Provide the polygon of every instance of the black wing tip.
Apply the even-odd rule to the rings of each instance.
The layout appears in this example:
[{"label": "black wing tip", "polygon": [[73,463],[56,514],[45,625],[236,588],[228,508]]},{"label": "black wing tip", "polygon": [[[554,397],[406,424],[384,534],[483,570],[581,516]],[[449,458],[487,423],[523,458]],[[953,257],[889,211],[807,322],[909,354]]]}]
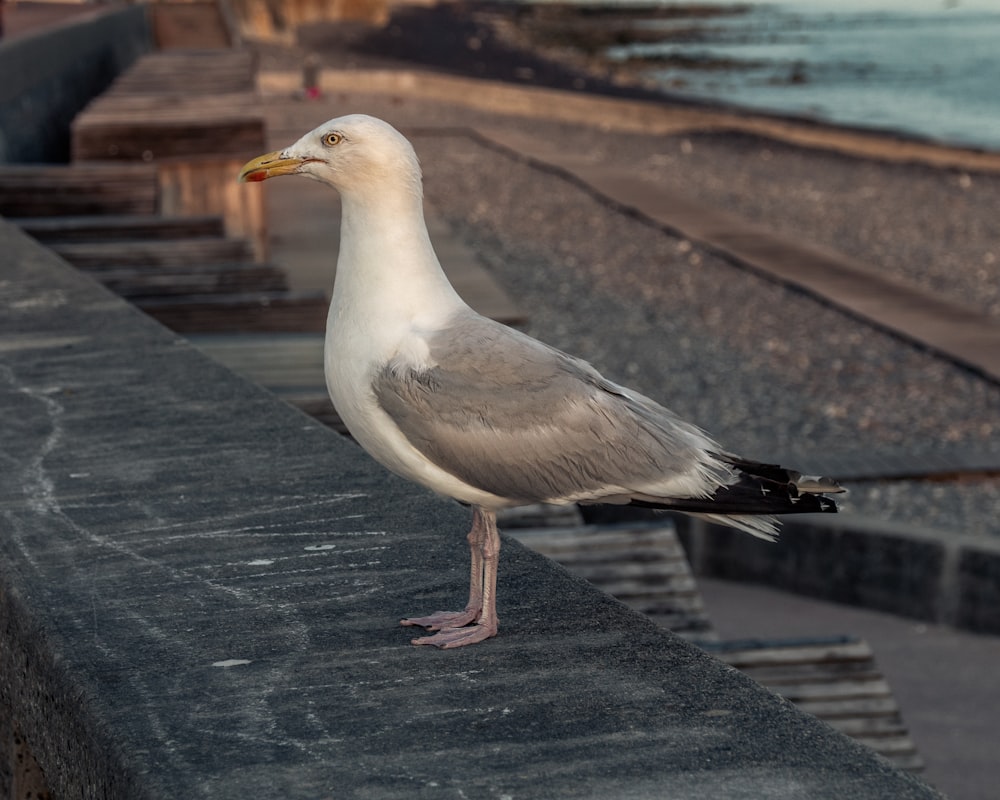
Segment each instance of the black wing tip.
[{"label": "black wing tip", "polygon": [[798,472],[776,465],[752,461],[727,454],[715,454],[737,471],[737,479],[733,483],[721,486],[708,497],[695,498],[631,499],[630,505],[641,507],[694,513],[728,515],[778,515],[816,513],[839,513],[838,503],[826,495],[845,492],[836,480],[827,477],[805,476]]},{"label": "black wing tip", "polygon": [[830,498],[822,496],[817,496],[813,495],[812,497],[816,500],[819,507],[816,510],[817,513],[839,513],[839,508],[836,502]]},{"label": "black wing tip", "polygon": [[746,515],[780,515],[818,513],[839,513],[838,503],[828,497],[810,494],[800,495],[789,492],[781,493],[774,491],[767,495],[759,494],[759,487],[740,483],[738,492],[725,491],[734,487],[725,487],[708,498],[681,498],[656,501],[632,498],[628,504],[634,507],[695,513],[727,515],[741,514]]}]

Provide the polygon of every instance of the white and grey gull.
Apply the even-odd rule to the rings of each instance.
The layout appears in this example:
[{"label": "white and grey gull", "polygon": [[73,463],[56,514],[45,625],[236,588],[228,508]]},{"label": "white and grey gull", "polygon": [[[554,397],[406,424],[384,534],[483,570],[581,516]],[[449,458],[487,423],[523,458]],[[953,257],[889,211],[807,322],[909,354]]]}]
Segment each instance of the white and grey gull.
[{"label": "white and grey gull", "polygon": [[283,150],[262,155],[244,166],[239,179],[252,182],[299,173],[334,187],[342,197],[341,243],[326,333],[324,362],[327,387],[337,412],[356,441],[387,469],[472,507],[470,592],[464,610],[402,619],[401,623],[437,632],[411,641],[449,649],[485,640],[497,634],[496,581],[500,541],[496,525],[497,510],[526,504],[615,503],[676,510],[706,517],[769,540],[777,533],[775,514],[836,511],[836,504],[823,494],[841,491],[837,482],[730,455],[701,430],[650,399],[603,377],[589,364],[475,312],[456,293],[441,268],[424,222],[421,171],[411,143],[387,122],[365,115],[350,115],[328,121]]}]

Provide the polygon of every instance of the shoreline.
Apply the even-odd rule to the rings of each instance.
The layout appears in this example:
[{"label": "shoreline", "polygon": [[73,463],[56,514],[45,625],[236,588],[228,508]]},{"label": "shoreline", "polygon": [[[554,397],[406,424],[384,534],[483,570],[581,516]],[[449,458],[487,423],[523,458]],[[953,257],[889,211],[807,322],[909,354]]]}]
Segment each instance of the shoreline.
[{"label": "shoreline", "polygon": [[[756,19],[768,7],[768,3],[734,1],[720,5],[684,1],[666,6],[653,3],[618,3],[608,0],[580,4],[569,0],[528,3],[512,15],[509,4],[482,1],[490,10],[498,36],[516,48],[537,51],[545,57],[630,91],[647,90],[674,104],[716,108],[735,114],[761,115],[799,123],[838,127],[849,131],[882,134],[904,140],[983,152],[1000,152],[1000,141],[958,133],[951,139],[908,125],[903,119],[872,126],[860,118],[838,122],[836,111],[821,104],[819,113],[780,104],[742,101],[713,94],[710,82],[702,87],[709,93],[689,89],[705,81],[704,74],[735,80],[753,96],[753,84],[741,84],[739,75],[768,70],[768,86],[799,87],[822,94],[825,88],[814,72],[823,67],[807,60],[768,55],[750,57],[726,50],[726,35],[712,23],[737,21],[748,38],[745,43],[763,43],[780,47],[780,38],[753,39]],[[842,68],[866,70],[871,65],[851,59]],[[669,77],[652,74],[668,70]],[[773,15],[785,13],[776,6]],[[806,31],[810,23],[800,21]]]},{"label": "shoreline", "polygon": [[[994,171],[1000,169],[1000,149],[946,141],[904,129],[846,124],[775,110],[763,110],[721,101],[678,94],[624,70],[602,69],[601,63],[532,35],[514,24],[520,11],[507,3],[479,2],[396,7],[383,27],[354,22],[319,22],[302,26],[293,49],[299,51],[297,62],[288,59],[288,48],[279,56],[274,48],[260,41],[254,45],[262,55],[262,69],[269,65],[301,72],[303,61],[310,56],[326,67],[368,70],[420,70],[431,75],[448,76],[526,89],[560,90],[584,97],[640,102],[674,111],[713,116],[739,129],[750,128],[783,138],[777,130],[791,126],[802,132],[796,143],[810,145],[810,139],[842,140],[834,149],[847,151],[847,139],[866,138],[872,144],[854,151],[858,156],[907,160],[915,148],[940,151],[957,157],[940,159],[918,157],[919,161],[962,169]],[[886,151],[894,146],[906,152],[893,156]]]},{"label": "shoreline", "polygon": [[[919,164],[935,168],[986,174],[1000,173],[1000,151],[957,146],[885,130],[840,125],[787,115],[759,112],[709,102],[676,104],[668,97],[641,99],[463,76],[413,65],[402,68],[352,68],[348,71],[331,68],[319,71],[319,89],[325,92],[362,91],[376,93],[406,93],[427,100],[450,101],[473,108],[523,116],[571,122],[586,119],[607,129],[652,134],[691,131],[725,131],[771,139],[780,143],[890,163]],[[301,90],[301,70],[268,68],[261,71],[258,85],[265,94],[288,94]]]}]

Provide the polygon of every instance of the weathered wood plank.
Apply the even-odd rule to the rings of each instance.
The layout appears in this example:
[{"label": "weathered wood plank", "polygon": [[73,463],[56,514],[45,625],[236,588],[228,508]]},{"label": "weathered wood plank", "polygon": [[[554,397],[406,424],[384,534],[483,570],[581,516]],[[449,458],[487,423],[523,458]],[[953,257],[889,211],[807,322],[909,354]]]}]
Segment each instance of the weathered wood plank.
[{"label": "weathered wood plank", "polygon": [[222,94],[254,91],[256,71],[253,54],[244,50],[186,49],[182,51],[157,52],[145,55],[113,83],[108,93],[119,95],[158,92],[162,93],[184,88],[184,82],[191,82],[187,87],[187,94]]},{"label": "weathered wood plank", "polygon": [[684,551],[676,536],[663,531],[672,532],[672,528],[664,526],[625,526],[618,528],[591,526],[580,526],[572,528],[562,528],[554,530],[520,531],[518,535],[531,539],[531,546],[541,552],[564,552],[567,556],[582,561],[591,560],[595,558],[604,559],[607,551],[627,555],[631,562],[635,554],[655,555],[665,558],[685,558]]},{"label": "weathered wood plank", "polygon": [[902,736],[884,737],[858,736],[857,739],[862,743],[878,752],[886,757],[891,757],[896,754],[910,755],[916,752],[912,742],[908,737]]},{"label": "weathered wood plank", "polygon": [[37,240],[45,244],[74,243],[104,241],[111,239],[153,239],[219,237],[226,235],[222,217],[215,215],[183,216],[165,216],[157,214],[137,215],[96,215],[18,218],[14,221],[23,230]]},{"label": "weathered wood plank", "polygon": [[257,153],[265,149],[264,122],[262,117],[254,112],[220,109],[210,115],[206,109],[199,113],[193,110],[185,114],[148,114],[134,117],[126,110],[119,116],[103,115],[91,119],[84,114],[77,117],[72,126],[72,156],[75,161],[107,160],[144,161],[191,156],[246,154]]},{"label": "weathered wood plank", "polygon": [[205,265],[197,268],[166,268],[158,270],[119,268],[96,270],[91,273],[104,285],[121,296],[137,302],[152,298],[191,295],[209,295],[254,292],[279,292],[287,289],[287,281],[284,271],[272,265],[250,263]]},{"label": "weathered wood plank", "polygon": [[815,662],[795,663],[786,665],[755,667],[742,667],[741,671],[758,681],[770,684],[792,683],[802,683],[819,680],[835,680],[845,678],[866,678],[879,675],[871,660],[854,662],[829,662],[820,660]]},{"label": "weathered wood plank", "polygon": [[544,550],[539,549],[540,552],[559,561],[582,577],[593,582],[621,582],[642,587],[658,584],[664,580],[676,580],[688,577],[693,586],[695,582],[689,567],[682,559],[653,561],[648,552],[640,553],[636,560],[621,564],[612,563],[598,556],[587,559],[563,558],[560,551]]},{"label": "weathered wood plank", "polygon": [[871,739],[882,737],[890,737],[908,734],[907,730],[897,715],[887,715],[879,717],[860,717],[829,720],[829,724],[841,732],[854,737],[865,737]]},{"label": "weathered wood plank", "polygon": [[[621,594],[612,595],[640,613],[652,615],[677,615],[682,618],[692,615],[702,615],[704,611],[701,598],[697,592],[687,595],[679,592],[673,593],[667,597],[651,597],[647,594],[639,593],[631,593],[626,591]],[[702,627],[698,629],[706,633],[707,628]]]},{"label": "weathered wood plank", "polygon": [[166,214],[222,214],[229,235],[247,237],[253,242],[256,260],[267,261],[267,239],[262,192],[248,192],[234,182],[240,163],[266,149],[265,121],[256,92],[254,59],[247,51],[185,50],[146,55],[134,64],[104,94],[90,103],[72,122],[72,153],[75,161],[110,160],[155,162],[158,166],[160,210]]},{"label": "weathered wood plank", "polygon": [[[925,763],[912,740],[904,729],[901,733],[871,736],[861,735],[854,735],[853,738],[875,751],[901,769],[917,772],[924,770]],[[836,729],[840,729],[837,725],[833,725]]]},{"label": "weathered wood plank", "polygon": [[830,700],[804,700],[796,703],[797,707],[828,722],[835,719],[863,716],[875,717],[898,713],[899,709],[898,705],[892,697],[876,697],[874,698],[857,698]]},{"label": "weathered wood plank", "polygon": [[732,642],[707,648],[719,658],[742,671],[757,682],[880,753],[901,768],[916,771],[923,769],[924,763],[908,733],[889,684],[877,667],[871,647],[863,640],[846,640],[841,638],[827,642]]},{"label": "weathered wood plank", "polygon": [[607,527],[587,526],[567,528],[514,529],[507,532],[527,546],[558,561],[571,571],[640,612],[649,614],[661,624],[682,635],[712,638],[714,634],[694,578],[673,528],[668,525],[653,527],[641,524],[634,526]]},{"label": "weathered wood plank", "polygon": [[818,661],[842,660],[847,661],[866,661],[872,659],[872,652],[870,646],[862,640],[840,640],[827,643],[750,642],[729,644],[723,649],[712,653],[734,667],[741,669],[764,665],[781,665],[814,663]]},{"label": "weathered wood plank", "polygon": [[189,1],[181,3],[176,2],[168,3],[159,2],[149,4],[154,37],[158,48],[162,50],[177,47],[186,49],[195,48],[230,48],[233,43],[233,37],[227,26],[225,18],[218,2]]},{"label": "weathered wood plank", "polygon": [[105,268],[120,266],[127,267],[170,267],[209,264],[225,264],[252,260],[253,254],[248,242],[242,239],[218,238],[188,238],[184,239],[146,240],[141,239],[113,241],[56,243],[51,245],[51,249],[72,264],[82,269]]},{"label": "weathered wood plank", "polygon": [[0,215],[13,218],[67,215],[117,214],[152,214],[157,212],[158,183],[156,167],[142,163],[90,163],[69,165],[5,165],[0,168]]},{"label": "weathered wood plank", "polygon": [[260,292],[210,296],[161,297],[139,300],[134,304],[171,329],[181,333],[210,332],[320,332],[325,330],[328,305],[323,292],[289,291],[285,292]]},{"label": "weathered wood plank", "polygon": [[259,109],[260,101],[253,92],[240,92],[220,94],[187,94],[181,81],[178,86],[169,91],[134,94],[106,93],[94,99],[85,109],[88,123],[103,121],[127,121],[130,115],[140,119],[144,116],[165,120],[190,120],[207,113],[226,114],[244,114]]},{"label": "weathered wood plank", "polygon": [[821,683],[767,684],[768,688],[794,702],[825,701],[830,700],[892,697],[891,690],[887,682],[879,675],[876,679],[856,680],[844,679]]},{"label": "weathered wood plank", "polygon": [[516,529],[523,529],[573,527],[580,527],[583,523],[583,519],[578,507],[574,505],[559,506],[550,504],[533,504],[526,506],[502,510],[498,514],[498,523],[504,532],[512,532]]},{"label": "weathered wood plank", "polygon": [[119,78],[108,91],[90,103],[74,120],[72,126],[72,153],[75,161],[101,159],[152,160],[213,154],[226,156],[261,151],[265,146],[265,123],[255,92],[254,64],[249,54],[241,52],[184,50],[144,56]]}]

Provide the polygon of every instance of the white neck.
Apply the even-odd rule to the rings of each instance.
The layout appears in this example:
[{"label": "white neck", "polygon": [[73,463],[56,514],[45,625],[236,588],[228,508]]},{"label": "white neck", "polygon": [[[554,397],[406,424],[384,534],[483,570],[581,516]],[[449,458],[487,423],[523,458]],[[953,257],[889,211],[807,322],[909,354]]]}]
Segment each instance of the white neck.
[{"label": "white neck", "polygon": [[343,205],[340,250],[332,304],[345,312],[391,318],[398,322],[418,323],[422,320],[432,323],[434,317],[450,313],[463,304],[444,274],[431,244],[424,220],[422,202],[418,194],[398,185],[343,193]]}]

